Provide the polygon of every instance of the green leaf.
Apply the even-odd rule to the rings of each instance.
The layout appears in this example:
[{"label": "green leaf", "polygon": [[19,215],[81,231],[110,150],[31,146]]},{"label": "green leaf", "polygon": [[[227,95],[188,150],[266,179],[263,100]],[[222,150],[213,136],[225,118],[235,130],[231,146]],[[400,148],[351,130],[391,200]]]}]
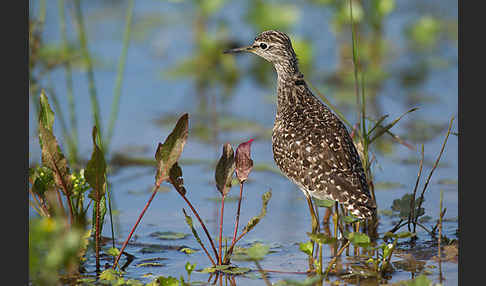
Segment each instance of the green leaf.
[{"label": "green leaf", "polygon": [[180,117],[175,126],[173,130],[166,139],[163,144],[159,143],[155,156],[157,163],[156,183],[159,184],[169,179],[169,174],[172,167],[178,160],[183,150],[185,144],[187,140],[188,132],[188,121],[189,115],[186,113]]},{"label": "green leaf", "polygon": [[359,219],[353,216],[340,216],[340,219],[345,223],[353,223],[359,220]]},{"label": "green leaf", "polygon": [[149,245],[147,246],[142,248],[138,251],[144,254],[153,253],[159,253],[167,250],[167,247],[163,245]]},{"label": "green leaf", "polygon": [[151,233],[150,236],[162,240],[177,240],[186,238],[189,234],[175,232],[169,231],[164,232],[156,231],[158,232]]},{"label": "green leaf", "polygon": [[208,267],[200,271],[202,273],[207,273],[222,272],[228,274],[237,275],[246,273],[252,270],[250,268],[242,267],[237,267],[229,265],[217,265],[213,267]]},{"label": "green leaf", "polygon": [[393,11],[395,8],[395,0],[379,0],[377,4],[377,11],[382,15],[386,15]]},{"label": "green leaf", "polygon": [[146,262],[144,263],[140,263],[135,266],[138,267],[162,267],[166,265],[158,262]]},{"label": "green leaf", "polygon": [[[412,194],[405,194],[401,197],[403,198],[393,200],[391,208],[393,212],[398,212],[400,217],[406,219],[408,219],[408,217],[410,213],[410,203],[412,199]],[[420,204],[420,198],[419,198],[415,200],[415,207],[414,216],[419,217],[425,214],[425,211],[423,207],[417,208]]]},{"label": "green leaf", "polygon": [[270,247],[261,243],[255,243],[249,248],[248,248],[246,252],[248,256],[251,260],[260,260],[262,259],[268,254]]},{"label": "green leaf", "polygon": [[39,124],[39,139],[41,150],[42,164],[52,170],[54,176],[54,180],[57,186],[62,189],[67,196],[72,192],[72,185],[69,166],[67,160],[63,154],[54,135],[52,130],[54,119],[54,114],[51,109],[44,91],[42,91],[40,97]]},{"label": "green leaf", "polygon": [[141,282],[137,280],[133,279],[129,279],[124,283],[127,283],[122,285],[135,286],[141,286],[145,285]]},{"label": "green leaf", "polygon": [[54,177],[52,170],[46,167],[42,166],[41,167],[31,168],[29,170],[30,176],[30,180],[32,183],[32,191],[42,197],[44,197],[44,193],[55,186]]},{"label": "green leaf", "polygon": [[187,254],[192,254],[196,252],[197,252],[197,250],[186,247],[182,247],[184,248],[179,249],[179,251],[184,253]]},{"label": "green leaf", "polygon": [[221,156],[217,164],[215,173],[216,187],[224,197],[228,193],[232,185],[232,180],[235,169],[235,163],[234,152],[230,144],[226,143],[223,147],[223,151]]},{"label": "green leaf", "polygon": [[383,237],[386,238],[396,238],[398,239],[403,238],[407,238],[415,236],[415,234],[411,232],[405,231],[397,233],[386,232]]},{"label": "green leaf", "polygon": [[432,282],[428,279],[426,275],[422,274],[416,278],[412,280],[407,281],[406,284],[408,286],[428,286],[432,285]]},{"label": "green leaf", "polygon": [[316,199],[314,198],[315,203],[316,201],[317,206],[321,207],[325,207],[329,208],[334,206],[335,205],[335,201],[326,199]]},{"label": "green leaf", "polygon": [[97,143],[97,139],[98,133],[95,125],[92,132],[93,146],[94,146],[90,161],[87,164],[85,171],[85,178],[88,183],[92,189],[88,196],[96,202],[99,202],[104,195],[105,194],[106,164],[103,153]]},{"label": "green leaf", "polygon": [[192,218],[188,215],[187,214],[183,208],[183,211],[187,225],[190,227],[193,234],[193,235],[199,244],[199,245],[203,246],[203,244],[198,234],[193,225],[193,223]]},{"label": "green leaf", "polygon": [[166,277],[162,276],[159,276],[154,282],[159,283],[153,285],[168,286],[179,286],[180,284],[180,282],[174,277],[170,276]]},{"label": "green leaf", "polygon": [[120,278],[119,273],[115,270],[111,268],[109,268],[105,270],[99,275],[99,279],[101,280],[112,281],[118,280]]},{"label": "green leaf", "polygon": [[246,267],[230,267],[230,268],[222,270],[221,271],[221,272],[232,275],[240,275],[251,271],[251,269]]},{"label": "green leaf", "polygon": [[195,269],[196,265],[195,263],[193,264],[192,264],[189,262],[188,261],[185,265],[186,272],[189,274],[187,275],[191,275],[192,271]]},{"label": "green leaf", "polygon": [[370,245],[370,240],[369,236],[363,233],[357,232],[351,232],[346,235],[346,237],[353,245],[361,247],[366,247]]},{"label": "green leaf", "polygon": [[294,280],[283,280],[276,283],[275,286],[306,286],[319,285],[315,283],[318,283],[321,279],[320,275],[314,275],[316,276],[308,277],[302,281]]},{"label": "green leaf", "polygon": [[270,29],[276,27],[284,31],[288,29],[298,20],[299,16],[299,11],[298,7],[294,4],[282,3],[274,3],[267,1],[257,1],[250,5],[251,9],[249,9],[246,18],[253,26],[262,31]]},{"label": "green leaf", "polygon": [[308,232],[307,234],[311,240],[317,243],[322,244],[331,244],[336,242],[337,240],[336,238],[322,233],[310,233]]},{"label": "green leaf", "polygon": [[262,207],[261,211],[259,215],[252,218],[245,227],[244,226],[243,232],[248,232],[256,226],[259,222],[266,214],[267,210],[267,206],[270,199],[272,195],[272,193],[270,190],[262,195]]},{"label": "green leaf", "polygon": [[54,113],[50,107],[47,96],[45,95],[45,91],[41,89],[40,100],[39,120],[39,124],[44,128],[52,132],[52,128],[54,121]]},{"label": "green leaf", "polygon": [[106,251],[106,254],[110,255],[114,257],[117,257],[119,255],[120,251],[118,248],[114,248],[112,247]]},{"label": "green leaf", "polygon": [[299,249],[303,252],[309,256],[313,255],[312,254],[313,247],[313,243],[310,241],[306,242],[299,243]]},{"label": "green leaf", "polygon": [[389,244],[385,244],[385,246],[383,248],[383,258],[384,260],[388,258],[392,253],[394,248],[394,244],[390,243]]},{"label": "green leaf", "polygon": [[301,281],[288,279],[283,280],[276,283],[275,286],[307,286],[318,285],[318,282],[321,281],[321,276],[317,275],[314,276],[305,278],[305,279]]}]

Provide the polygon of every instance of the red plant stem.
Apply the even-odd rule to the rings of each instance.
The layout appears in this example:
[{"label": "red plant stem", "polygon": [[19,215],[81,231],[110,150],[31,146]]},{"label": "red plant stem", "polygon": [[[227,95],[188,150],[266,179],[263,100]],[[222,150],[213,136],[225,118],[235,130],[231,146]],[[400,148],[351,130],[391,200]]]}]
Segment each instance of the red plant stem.
[{"label": "red plant stem", "polygon": [[96,201],[96,230],[95,239],[96,259],[96,272],[98,272],[100,268],[99,252],[100,248],[99,242],[100,240],[100,203],[101,199],[100,197],[97,203]]},{"label": "red plant stem", "polygon": [[64,216],[66,216],[66,214],[63,204],[59,189],[57,189],[56,192],[57,198],[59,205],[59,207],[62,211]]},{"label": "red plant stem", "polygon": [[223,194],[222,197],[221,207],[220,222],[219,242],[219,257],[218,262],[219,260],[219,265],[222,265],[222,238],[223,222],[224,204],[225,198],[225,194]]},{"label": "red plant stem", "polygon": [[138,218],[135,224],[132,228],[131,231],[128,236],[121,248],[119,253],[114,263],[112,268],[115,269],[123,252],[132,236],[136,228],[140,222],[144,214],[151,202],[154,198],[160,186],[159,182],[154,188],[153,192],[151,196],[147,202],[144,208]]},{"label": "red plant stem", "polygon": [[219,260],[219,256],[214,244],[214,243],[204,223],[195,209],[185,195],[179,192],[178,192],[182,197],[188,205],[193,213],[196,217],[200,223],[211,245],[216,257],[216,260],[220,261]]},{"label": "red plant stem", "polygon": [[[55,173],[58,177],[59,181],[61,182],[61,186],[66,196],[70,213],[70,222],[72,226],[74,216],[72,207],[71,202],[71,198],[70,193],[68,190],[68,188],[66,183],[60,174],[61,174],[59,169],[55,163],[54,165],[55,169]],[[58,192],[58,198],[63,209],[64,211],[64,208],[62,204],[62,200],[60,200],[60,196]]]},{"label": "red plant stem", "polygon": [[243,186],[244,181],[240,183],[240,193],[239,197],[237,213],[235,227],[232,242],[231,244],[233,245],[235,242],[237,234],[239,222],[240,212],[242,198]]}]

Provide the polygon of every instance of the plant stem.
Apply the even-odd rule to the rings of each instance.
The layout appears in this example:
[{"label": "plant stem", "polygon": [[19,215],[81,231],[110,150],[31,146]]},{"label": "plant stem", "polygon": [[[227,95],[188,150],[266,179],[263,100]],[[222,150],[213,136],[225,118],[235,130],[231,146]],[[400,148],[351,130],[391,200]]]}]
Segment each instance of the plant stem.
[{"label": "plant stem", "polygon": [[82,13],[80,5],[80,0],[74,0],[74,7],[76,19],[78,30],[78,37],[81,47],[83,57],[86,62],[87,68],[88,85],[90,96],[91,102],[91,106],[93,114],[95,125],[97,127],[98,133],[100,140],[100,148],[103,150],[102,130],[100,121],[100,110],[95,85],[93,68],[92,61],[87,45],[87,39],[84,24]]},{"label": "plant stem", "polygon": [[203,228],[204,231],[211,245],[215,255],[217,261],[218,260],[219,262],[219,256],[213,241],[204,223],[200,217],[198,213],[187,198],[186,196],[178,191],[178,192],[188,205],[190,208],[192,212],[196,217]]},{"label": "plant stem", "polygon": [[222,265],[222,237],[223,223],[224,205],[226,195],[224,194],[222,195],[221,208],[220,218],[219,233],[219,257],[218,262],[219,260],[219,265]]},{"label": "plant stem", "polygon": [[62,199],[60,193],[60,192],[57,188],[56,193],[57,199],[59,204],[59,208],[62,210],[63,216],[66,216],[66,212],[63,205]]},{"label": "plant stem", "polygon": [[[99,272],[100,268],[99,254],[100,248],[100,209],[101,205],[100,203],[101,199],[100,196],[97,195],[98,199],[96,202],[96,225],[95,242],[96,262],[96,272]],[[99,189],[98,192],[99,194]]]},{"label": "plant stem", "polygon": [[110,219],[111,230],[112,240],[112,247],[115,248],[115,239],[113,223],[112,209],[111,204],[111,195],[110,188],[107,187],[108,204]]},{"label": "plant stem", "polygon": [[412,197],[410,203],[410,209],[408,221],[408,230],[411,231],[410,224],[414,219],[415,213],[414,215],[415,207],[415,201],[416,193],[421,176],[423,166],[424,156],[424,144],[422,144],[421,153],[421,159],[419,165],[419,170],[415,186],[414,188]]},{"label": "plant stem", "polygon": [[[68,59],[64,64],[65,73],[66,77],[66,84],[68,104],[69,110],[70,121],[71,135],[70,133],[71,141],[71,152],[70,156],[71,160],[71,164],[76,163],[78,158],[77,149],[78,138],[77,129],[77,122],[75,112],[75,104],[73,94],[73,82],[72,77],[71,64]],[[58,0],[59,18],[63,49],[66,50],[68,49],[68,44],[66,27],[65,10],[64,0]]]},{"label": "plant stem", "polygon": [[323,256],[323,244],[320,243],[319,246],[319,266],[318,271],[320,276],[321,275],[323,274],[322,272],[323,258],[322,260]]},{"label": "plant stem", "polygon": [[244,182],[241,182],[240,185],[240,191],[238,205],[236,219],[234,232],[232,242],[231,244],[234,244],[236,239],[238,229],[240,213],[241,204],[242,198],[243,186]]},{"label": "plant stem", "polygon": [[442,226],[442,219],[443,213],[442,215],[443,201],[443,190],[441,190],[440,195],[440,203],[439,210],[440,208],[439,217],[439,228],[438,233],[439,231],[438,244],[438,251],[439,271],[439,278],[441,284],[443,279],[442,276],[441,257],[441,246]]},{"label": "plant stem", "polygon": [[113,134],[114,126],[118,115],[120,98],[121,96],[121,89],[123,78],[123,74],[125,69],[125,65],[130,38],[131,25],[134,6],[134,0],[130,0],[128,9],[127,9],[125,30],[124,31],[122,52],[120,56],[114,92],[114,96],[112,104],[112,111],[110,115],[110,118],[108,127],[108,131],[106,139],[106,149],[108,150]]},{"label": "plant stem", "polygon": [[160,182],[154,186],[151,197],[150,197],[141,213],[140,214],[135,224],[132,228],[127,238],[122,246],[118,255],[116,258],[112,268],[115,269],[123,252],[132,236],[136,228],[140,222],[144,214],[151,202],[154,198],[160,186]]},{"label": "plant stem", "polygon": [[345,249],[350,245],[350,241],[348,240],[345,245],[343,245],[336,255],[333,258],[330,262],[327,268],[326,269],[325,273],[325,277],[326,279],[331,268],[336,261],[339,256],[341,255],[344,250]]},{"label": "plant stem", "polygon": [[[431,171],[428,176],[421,194],[418,206],[419,210],[423,202],[425,192],[429,183],[433,173],[437,167],[442,155],[449,137],[454,119],[454,115],[450,121],[450,122],[446,136],[443,143],[439,154],[435,162]],[[415,217],[414,228],[414,233],[415,231],[415,224],[417,224],[418,217]]]}]

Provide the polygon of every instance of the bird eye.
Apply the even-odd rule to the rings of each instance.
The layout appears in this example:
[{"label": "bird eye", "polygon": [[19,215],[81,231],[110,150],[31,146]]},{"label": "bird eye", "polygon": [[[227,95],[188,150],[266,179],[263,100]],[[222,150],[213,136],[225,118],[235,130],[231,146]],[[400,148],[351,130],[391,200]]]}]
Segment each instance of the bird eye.
[{"label": "bird eye", "polygon": [[264,43],[261,43],[260,46],[261,49],[266,49],[267,47],[268,46]]}]

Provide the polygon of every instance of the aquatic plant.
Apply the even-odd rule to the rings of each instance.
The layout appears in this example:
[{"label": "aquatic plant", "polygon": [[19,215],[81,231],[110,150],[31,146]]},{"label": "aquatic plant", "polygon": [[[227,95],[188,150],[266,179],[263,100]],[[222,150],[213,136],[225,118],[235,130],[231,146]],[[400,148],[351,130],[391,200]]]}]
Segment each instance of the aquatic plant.
[{"label": "aquatic plant", "polygon": [[[222,197],[221,204],[221,214],[219,228],[219,253],[217,250],[212,238],[198,212],[187,196],[188,191],[184,185],[182,169],[179,165],[178,161],[188,137],[188,123],[189,115],[186,113],[180,117],[172,132],[168,136],[163,144],[159,143],[155,156],[157,163],[157,172],[155,178],[155,184],[150,197],[122,246],[112,268],[115,270],[123,253],[135,230],[163,182],[169,182],[183,199],[189,207],[203,228],[209,242],[214,253],[214,259],[207,249],[205,245],[194,227],[192,219],[183,208],[183,213],[187,224],[190,228],[196,240],[201,247],[212,264],[215,267],[229,264],[235,244],[245,235],[254,228],[265,215],[268,202],[271,196],[271,192],[267,192],[262,196],[263,204],[261,213],[257,216],[252,218],[243,229],[241,234],[237,237],[239,218],[243,188],[243,184],[247,179],[250,172],[253,166],[253,162],[250,155],[250,148],[252,140],[240,144],[237,149],[236,158],[232,147],[228,143],[223,146],[223,152],[216,167],[215,176],[216,186]],[[222,249],[223,217],[225,199],[231,188],[233,179],[235,172],[240,184],[240,194],[235,224],[234,236],[231,245],[224,254]]]}]

